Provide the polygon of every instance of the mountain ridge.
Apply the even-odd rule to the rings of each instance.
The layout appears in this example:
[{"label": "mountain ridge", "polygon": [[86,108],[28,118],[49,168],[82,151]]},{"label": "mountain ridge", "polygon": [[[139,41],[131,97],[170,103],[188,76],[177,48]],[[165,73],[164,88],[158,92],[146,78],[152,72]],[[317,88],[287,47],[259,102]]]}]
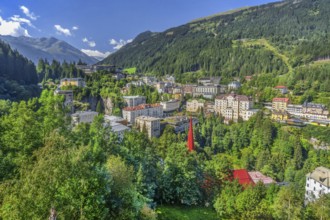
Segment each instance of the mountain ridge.
[{"label": "mountain ridge", "polygon": [[16,50],[26,57],[31,60],[35,63],[37,63],[39,59],[43,59],[52,60],[54,59],[61,62],[65,61],[70,62],[77,62],[80,60],[89,64],[93,64],[98,62],[98,60],[85,54],[78,49],[66,42],[53,37],[48,38],[44,37],[40,38],[33,38],[21,36],[22,37],[17,37],[0,35],[0,39],[9,44],[12,48]]}]

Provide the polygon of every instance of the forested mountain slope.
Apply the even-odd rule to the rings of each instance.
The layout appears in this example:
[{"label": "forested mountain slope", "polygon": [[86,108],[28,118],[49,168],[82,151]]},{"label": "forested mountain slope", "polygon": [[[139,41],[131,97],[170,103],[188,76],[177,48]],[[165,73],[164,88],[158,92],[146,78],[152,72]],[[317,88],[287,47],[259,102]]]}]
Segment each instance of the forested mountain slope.
[{"label": "forested mountain slope", "polygon": [[[124,67],[136,67],[141,72],[161,75],[166,74],[176,74],[178,78],[182,73],[201,70],[204,74],[215,75],[221,75],[225,77],[240,76],[264,73],[272,73],[279,75],[289,73],[291,68],[316,60],[326,58],[330,55],[330,42],[328,30],[330,25],[330,2],[326,0],[287,0],[285,1],[247,8],[202,19],[158,33],[145,32],[137,36],[134,41],[102,61],[105,64],[112,64]],[[265,40],[288,59],[286,60],[264,45],[258,44],[252,44],[246,45],[246,41],[259,40]]]},{"label": "forested mountain slope", "polygon": [[38,94],[38,88],[37,84],[38,82],[38,77],[36,71],[35,65],[30,61],[26,58],[19,54],[17,51],[13,51],[10,46],[0,41],[0,99],[12,99],[10,100],[27,99]]}]

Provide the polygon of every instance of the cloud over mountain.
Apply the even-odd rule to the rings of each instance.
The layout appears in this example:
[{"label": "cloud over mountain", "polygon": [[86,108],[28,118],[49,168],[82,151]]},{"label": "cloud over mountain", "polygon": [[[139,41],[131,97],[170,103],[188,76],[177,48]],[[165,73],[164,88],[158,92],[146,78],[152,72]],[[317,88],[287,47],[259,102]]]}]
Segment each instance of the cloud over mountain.
[{"label": "cloud over mountain", "polygon": [[64,28],[60,25],[59,24],[55,25],[54,26],[55,30],[56,28],[57,34],[67,36],[71,36],[72,34],[70,30],[71,29]]},{"label": "cloud over mountain", "polygon": [[132,39],[126,40],[121,39],[118,41],[114,39],[110,39],[109,42],[110,45],[113,45],[113,49],[118,50],[127,44],[132,42],[133,41]]},{"label": "cloud over mountain", "polygon": [[23,26],[26,24],[29,26],[32,26],[31,22],[27,19],[21,18],[19,16],[15,15],[8,20],[3,19],[0,15],[0,35],[8,35],[17,37],[20,36],[25,36],[29,37],[30,36],[27,29]]},{"label": "cloud over mountain", "polygon": [[92,41],[88,40],[85,36],[85,39],[84,37],[82,41],[85,43],[86,43],[91,47],[95,47],[96,45],[95,41]]},{"label": "cloud over mountain", "polygon": [[20,6],[20,8],[24,14],[28,17],[33,20],[37,20],[38,16],[37,16],[32,12],[25,6],[21,5],[23,6]]}]

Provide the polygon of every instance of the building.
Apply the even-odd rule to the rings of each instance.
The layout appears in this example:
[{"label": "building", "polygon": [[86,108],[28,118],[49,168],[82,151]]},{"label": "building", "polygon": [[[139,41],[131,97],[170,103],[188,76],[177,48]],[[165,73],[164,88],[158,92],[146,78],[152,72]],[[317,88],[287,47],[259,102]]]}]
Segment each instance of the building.
[{"label": "building", "polygon": [[305,199],[306,203],[309,202],[317,200],[321,195],[330,193],[330,169],[323,167],[317,167],[315,170],[310,173],[309,172],[306,176]]},{"label": "building", "polygon": [[243,111],[241,115],[243,116],[241,116],[244,121],[248,121],[253,115],[257,114],[258,111],[259,113],[259,109],[248,109],[250,110]]},{"label": "building", "polygon": [[113,133],[116,133],[120,140],[122,140],[124,137],[125,132],[132,130],[128,127],[127,126],[127,121],[124,119],[120,117],[111,115],[112,116],[106,115],[104,116],[105,126],[110,126]]},{"label": "building", "polygon": [[81,123],[92,123],[94,119],[98,114],[97,112],[91,111],[80,111],[82,112],[77,112],[71,115],[73,125],[77,125]]},{"label": "building", "polygon": [[274,98],[272,101],[272,108],[273,110],[282,111],[287,111],[288,106],[289,102],[289,98]]},{"label": "building", "polygon": [[288,92],[288,88],[285,86],[279,85],[277,86],[273,89],[277,90],[282,94],[287,94]]},{"label": "building", "polygon": [[123,96],[123,98],[125,102],[127,107],[132,107],[137,106],[142,104],[146,104],[146,97],[144,96]]},{"label": "building", "polygon": [[116,71],[116,66],[112,65],[93,65],[92,68],[93,72],[101,71],[114,72]]},{"label": "building", "polygon": [[194,84],[185,84],[184,86],[183,84],[182,91],[183,89],[183,94],[185,95],[190,94],[188,95],[193,95],[196,87],[198,86]]},{"label": "building", "polygon": [[241,83],[237,81],[234,81],[228,84],[228,90],[237,90],[241,87]]},{"label": "building", "polygon": [[204,109],[206,102],[207,101],[200,99],[202,100],[198,100],[194,99],[195,100],[191,100],[187,101],[186,107],[186,111],[188,112],[192,112],[195,113]]},{"label": "building", "polygon": [[136,117],[143,116],[148,116],[155,117],[160,118],[158,117],[163,117],[163,107],[159,104],[142,104],[137,106],[131,107],[127,107],[122,110],[123,118],[129,122],[129,123],[134,124],[135,122]]},{"label": "building", "polygon": [[274,110],[273,109],[272,114],[271,116],[272,120],[279,121],[285,121],[289,119],[289,116],[287,112],[285,111],[280,111]]},{"label": "building", "polygon": [[242,95],[230,94],[226,94],[228,95],[223,95],[215,98],[215,112],[219,114],[224,117],[226,122],[231,121],[237,122],[240,117],[244,120],[249,120],[250,117],[258,111],[256,110],[252,110],[253,104],[253,102],[246,96]]},{"label": "building", "polygon": [[180,107],[181,102],[178,100],[172,100],[168,101],[165,101],[160,103],[161,106],[162,104],[163,110],[164,114],[166,112],[172,112],[178,110]]},{"label": "building", "polygon": [[261,182],[265,185],[269,185],[273,183],[276,183],[276,181],[275,181],[270,177],[268,177],[262,174],[261,172],[257,171],[251,171],[253,172],[248,172],[249,175],[255,184],[259,183],[257,182]]},{"label": "building", "polygon": [[60,83],[60,87],[67,86],[71,86],[84,87],[86,86],[85,81],[81,78],[63,78],[65,79],[61,79]]},{"label": "building", "polygon": [[303,109],[302,108],[303,117],[304,117],[308,119],[312,119],[317,120],[327,119],[329,114],[329,111],[327,110],[325,105],[314,103],[310,103],[306,102],[302,105]]},{"label": "building", "polygon": [[301,117],[303,116],[303,109],[302,105],[298,105],[288,104],[287,108],[287,112],[291,115],[293,115]]},{"label": "building", "polygon": [[193,95],[194,97],[203,96],[204,98],[213,99],[216,95],[220,94],[221,86],[219,85],[210,85],[206,86],[197,86],[194,90]]},{"label": "building", "polygon": [[136,127],[142,132],[143,132],[145,128],[147,133],[149,138],[154,137],[159,137],[160,135],[160,119],[158,118],[147,116],[138,116],[140,117],[136,117],[135,122]]},{"label": "building", "polygon": [[240,169],[236,170],[233,170],[232,175],[233,173],[233,178],[234,180],[238,180],[238,183],[244,187],[248,186],[249,185],[255,185],[255,184],[249,174],[247,170],[245,169]]},{"label": "building", "polygon": [[[174,128],[175,133],[182,133],[187,131],[189,127],[189,118],[185,116],[175,116],[173,117],[168,117],[163,120],[167,123],[165,124],[167,124]],[[196,125],[198,123],[198,119],[196,118],[192,118],[193,125]]]},{"label": "building", "polygon": [[74,111],[74,107],[73,102],[74,100],[73,95],[73,91],[71,90],[64,90],[56,89],[54,93],[56,95],[63,95],[65,97],[64,106],[64,107],[69,109],[70,113],[73,113]]},{"label": "building", "polygon": [[203,85],[207,86],[210,85],[219,84],[221,79],[221,77],[204,77],[206,78],[202,78],[198,79],[198,83],[199,85]]},{"label": "building", "polygon": [[245,76],[244,79],[248,82],[250,82],[253,78],[253,76]]}]

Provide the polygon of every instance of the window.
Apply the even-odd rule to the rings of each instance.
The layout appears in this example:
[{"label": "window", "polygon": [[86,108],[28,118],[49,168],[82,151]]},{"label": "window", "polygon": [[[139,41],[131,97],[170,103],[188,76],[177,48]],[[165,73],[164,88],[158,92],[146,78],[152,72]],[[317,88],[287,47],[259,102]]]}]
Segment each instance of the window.
[{"label": "window", "polygon": [[309,187],[309,184],[307,184],[307,187]]}]

